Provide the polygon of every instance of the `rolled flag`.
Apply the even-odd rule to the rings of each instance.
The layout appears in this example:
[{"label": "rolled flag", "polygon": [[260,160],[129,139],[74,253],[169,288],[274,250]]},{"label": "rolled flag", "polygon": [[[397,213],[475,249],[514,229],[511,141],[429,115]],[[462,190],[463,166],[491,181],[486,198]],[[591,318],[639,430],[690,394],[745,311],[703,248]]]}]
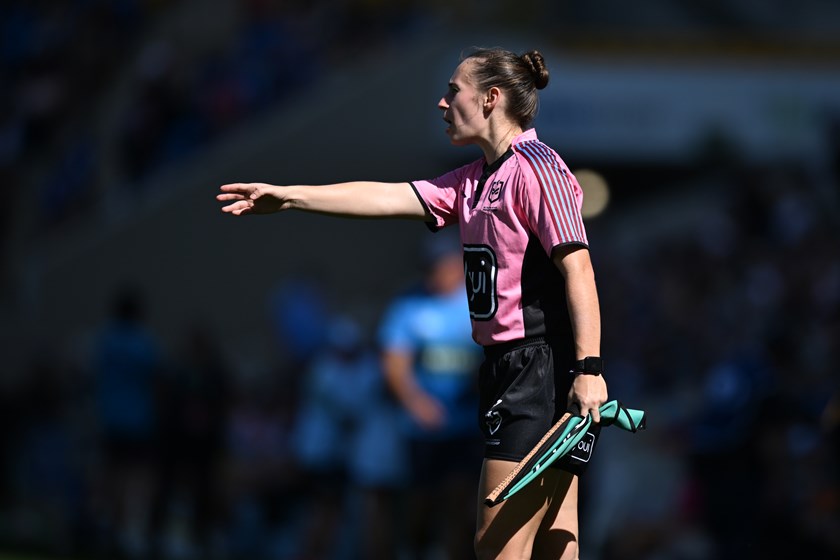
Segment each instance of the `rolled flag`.
[{"label": "rolled flag", "polygon": [[[492,507],[509,498],[536,478],[554,462],[576,447],[586,433],[592,421],[588,414],[584,417],[567,412],[543,437],[522,461],[516,465],[509,475],[486,497],[484,503]],[[614,425],[632,433],[645,428],[646,419],[644,411],[626,408],[619,401],[613,400],[603,404],[599,409],[602,427]]]}]

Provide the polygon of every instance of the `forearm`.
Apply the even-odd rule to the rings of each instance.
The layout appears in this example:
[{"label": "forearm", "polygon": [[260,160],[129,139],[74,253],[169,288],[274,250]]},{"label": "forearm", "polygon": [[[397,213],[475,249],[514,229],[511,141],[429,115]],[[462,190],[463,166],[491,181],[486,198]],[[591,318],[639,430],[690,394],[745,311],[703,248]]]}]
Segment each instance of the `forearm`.
[{"label": "forearm", "polygon": [[389,217],[420,219],[426,219],[425,208],[408,183],[390,183],[359,181],[336,184],[315,186],[300,186],[278,187],[284,189],[284,197],[287,201],[286,208],[331,215],[366,218]]},{"label": "forearm", "polygon": [[574,336],[576,359],[582,359],[588,356],[600,356],[601,323],[598,296],[592,268],[587,271],[580,271],[581,278],[576,272],[567,279],[567,303]]},{"label": "forearm", "polygon": [[400,403],[409,413],[416,423],[425,429],[434,430],[444,425],[446,421],[446,413],[441,404],[418,384],[412,368],[412,357],[410,353],[386,350],[383,355],[383,369],[387,385]]}]

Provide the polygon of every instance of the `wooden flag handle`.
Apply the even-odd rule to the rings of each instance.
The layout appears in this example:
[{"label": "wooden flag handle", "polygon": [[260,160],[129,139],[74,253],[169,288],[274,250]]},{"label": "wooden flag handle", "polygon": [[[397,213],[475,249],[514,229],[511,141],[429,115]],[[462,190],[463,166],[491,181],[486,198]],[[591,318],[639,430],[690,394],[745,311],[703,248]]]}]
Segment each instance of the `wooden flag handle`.
[{"label": "wooden flag handle", "polygon": [[499,502],[499,497],[506,491],[515,477],[525,468],[528,463],[539,451],[544,444],[572,417],[572,413],[567,412],[551,427],[541,439],[532,449],[513,469],[507,476],[485,499],[485,504],[490,505],[494,505]]}]

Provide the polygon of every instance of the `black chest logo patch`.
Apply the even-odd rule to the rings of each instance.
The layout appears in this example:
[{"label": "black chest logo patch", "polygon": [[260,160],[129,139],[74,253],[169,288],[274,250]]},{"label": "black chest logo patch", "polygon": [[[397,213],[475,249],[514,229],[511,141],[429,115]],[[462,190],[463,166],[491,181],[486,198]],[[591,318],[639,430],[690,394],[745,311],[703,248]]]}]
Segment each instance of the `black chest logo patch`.
[{"label": "black chest logo patch", "polygon": [[496,203],[501,199],[504,188],[504,181],[493,181],[489,187],[488,197],[488,201],[491,205]]},{"label": "black chest logo patch", "polygon": [[496,285],[498,271],[496,255],[491,247],[484,245],[464,245],[464,269],[467,295],[471,317],[475,320],[490,320],[495,314],[498,307],[498,299]]}]

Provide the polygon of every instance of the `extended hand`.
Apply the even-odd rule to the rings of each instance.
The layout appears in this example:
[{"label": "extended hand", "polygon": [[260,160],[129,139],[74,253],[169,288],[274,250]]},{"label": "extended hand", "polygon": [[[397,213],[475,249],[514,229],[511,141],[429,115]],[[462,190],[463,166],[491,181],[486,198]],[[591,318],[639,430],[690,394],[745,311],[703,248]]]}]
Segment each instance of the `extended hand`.
[{"label": "extended hand", "polygon": [[232,202],[222,208],[223,212],[230,213],[237,215],[273,213],[285,209],[283,204],[287,202],[283,195],[283,188],[263,183],[235,183],[221,186],[222,193],[217,195],[217,200],[224,202]]}]

